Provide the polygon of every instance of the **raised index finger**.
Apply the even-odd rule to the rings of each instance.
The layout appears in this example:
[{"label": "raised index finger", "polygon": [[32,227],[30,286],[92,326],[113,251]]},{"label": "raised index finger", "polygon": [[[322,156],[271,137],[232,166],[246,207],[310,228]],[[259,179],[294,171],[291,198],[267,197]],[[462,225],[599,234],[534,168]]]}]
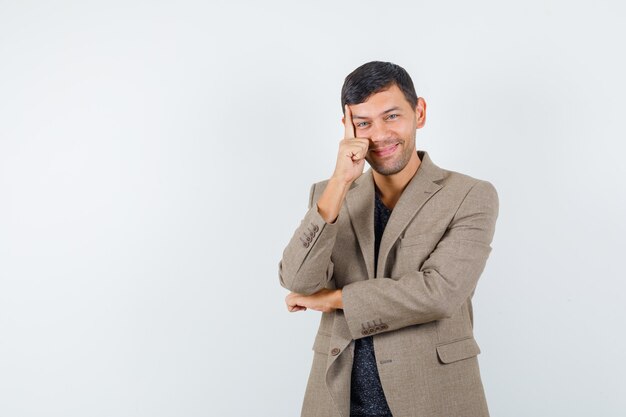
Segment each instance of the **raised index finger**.
[{"label": "raised index finger", "polygon": [[348,139],[355,138],[355,133],[354,126],[352,120],[352,116],[351,111],[348,105],[347,104],[343,107],[345,107],[344,118],[344,124],[345,130],[344,139]]}]

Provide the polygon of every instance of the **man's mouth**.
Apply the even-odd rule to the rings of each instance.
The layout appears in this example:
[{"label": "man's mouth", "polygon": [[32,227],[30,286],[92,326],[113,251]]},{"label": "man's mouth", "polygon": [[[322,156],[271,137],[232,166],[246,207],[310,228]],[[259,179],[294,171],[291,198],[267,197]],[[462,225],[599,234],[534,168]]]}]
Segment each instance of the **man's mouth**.
[{"label": "man's mouth", "polygon": [[399,144],[400,143],[395,143],[395,144],[373,150],[372,150],[377,156],[382,157],[388,156],[394,153],[397,148]]}]

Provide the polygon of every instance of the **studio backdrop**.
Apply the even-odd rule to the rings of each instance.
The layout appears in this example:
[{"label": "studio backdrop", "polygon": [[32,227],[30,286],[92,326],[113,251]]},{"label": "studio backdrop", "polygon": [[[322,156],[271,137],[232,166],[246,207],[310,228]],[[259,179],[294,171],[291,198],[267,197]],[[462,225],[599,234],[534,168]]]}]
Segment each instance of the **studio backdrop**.
[{"label": "studio backdrop", "polygon": [[312,346],[321,313],[310,311],[288,313],[277,273],[282,252],[307,209],[310,184],[331,177],[342,132],[340,90],[347,73],[371,60],[393,61],[407,70],[427,105],[426,125],[417,132],[416,143],[438,166],[489,181],[499,190],[500,210],[492,250],[474,297],[474,334],[482,352],[478,357],[489,409],[493,416],[626,416],[626,351],[624,285],[626,89],[623,47],[625,7],[616,1],[434,2],[421,1],[377,2],[368,0],[341,2],[0,1],[0,415],[4,417],[53,416],[65,417],[298,416],[313,356]]}]

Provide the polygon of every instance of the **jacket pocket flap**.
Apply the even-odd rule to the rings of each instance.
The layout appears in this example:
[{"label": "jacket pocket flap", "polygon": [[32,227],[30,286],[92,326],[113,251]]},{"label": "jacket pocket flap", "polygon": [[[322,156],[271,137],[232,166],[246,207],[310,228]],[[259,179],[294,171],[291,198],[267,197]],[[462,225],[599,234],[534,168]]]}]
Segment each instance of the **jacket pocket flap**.
[{"label": "jacket pocket flap", "polygon": [[480,349],[477,343],[473,337],[459,340],[444,344],[436,347],[439,358],[443,363],[450,363],[475,356],[480,353]]},{"label": "jacket pocket flap", "polygon": [[331,337],[332,336],[321,333],[317,333],[313,346],[313,351],[325,354],[328,354],[329,350],[329,349]]}]

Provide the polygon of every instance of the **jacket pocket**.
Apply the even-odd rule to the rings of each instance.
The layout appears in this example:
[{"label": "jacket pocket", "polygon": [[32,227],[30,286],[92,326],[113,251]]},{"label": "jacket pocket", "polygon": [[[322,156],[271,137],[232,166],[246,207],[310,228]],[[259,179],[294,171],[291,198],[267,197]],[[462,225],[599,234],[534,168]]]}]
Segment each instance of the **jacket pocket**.
[{"label": "jacket pocket", "polygon": [[437,346],[436,348],[438,356],[441,362],[445,364],[451,363],[476,356],[480,353],[480,349],[477,343],[473,337],[469,337],[463,339],[450,342]]},{"label": "jacket pocket", "polygon": [[329,351],[331,336],[326,334],[321,333],[317,333],[313,346],[312,350],[316,352],[328,355]]}]

